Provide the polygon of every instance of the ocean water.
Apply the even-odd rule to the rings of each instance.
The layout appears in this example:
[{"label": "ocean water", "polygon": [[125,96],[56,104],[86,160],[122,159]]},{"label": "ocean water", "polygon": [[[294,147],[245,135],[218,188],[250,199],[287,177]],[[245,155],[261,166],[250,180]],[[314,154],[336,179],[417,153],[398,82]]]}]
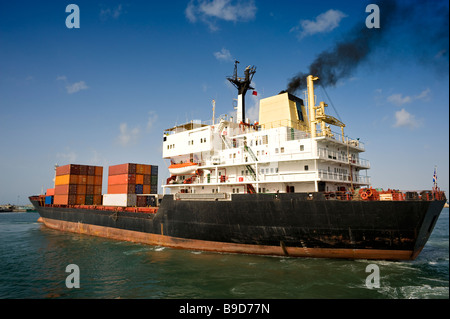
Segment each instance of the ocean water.
[{"label": "ocean water", "polygon": [[[138,244],[52,230],[37,222],[38,213],[0,213],[0,299],[86,298],[193,299],[382,299],[449,299],[449,208],[444,208],[429,241],[415,261],[399,262],[381,261],[270,257],[188,251]],[[78,266],[79,288],[67,288],[66,279],[70,283],[75,273],[65,268],[72,264]],[[365,268],[374,264],[378,269],[379,287],[368,284],[366,280],[372,273]]]}]

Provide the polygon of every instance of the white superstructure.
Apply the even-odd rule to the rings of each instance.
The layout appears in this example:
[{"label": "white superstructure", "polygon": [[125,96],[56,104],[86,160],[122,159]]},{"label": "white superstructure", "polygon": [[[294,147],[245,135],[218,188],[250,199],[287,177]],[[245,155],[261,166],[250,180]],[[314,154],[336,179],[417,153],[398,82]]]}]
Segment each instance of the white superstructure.
[{"label": "white superstructure", "polygon": [[[362,159],[359,155],[365,151],[364,144],[357,139],[350,139],[344,135],[344,124],[338,120],[325,114],[326,103],[321,102],[316,106],[313,82],[316,78],[308,76],[308,105],[305,107],[302,100],[286,92],[260,100],[259,122],[251,124],[225,117],[214,120],[215,125],[196,121],[176,126],[165,131],[163,146],[163,158],[170,161],[169,171],[183,173],[171,175],[164,187],[165,193],[168,188],[174,194],[218,194],[247,193],[308,192],[322,191],[327,192],[345,191],[370,185],[370,180],[365,171],[370,168],[369,161]],[[330,125],[338,126],[342,132],[336,133],[331,130]]]}]

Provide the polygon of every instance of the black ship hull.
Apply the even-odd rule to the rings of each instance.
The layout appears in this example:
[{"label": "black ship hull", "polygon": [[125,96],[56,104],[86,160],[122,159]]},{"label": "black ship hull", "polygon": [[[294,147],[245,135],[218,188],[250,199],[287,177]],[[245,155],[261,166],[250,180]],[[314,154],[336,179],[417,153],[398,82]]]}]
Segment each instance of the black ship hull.
[{"label": "black ship hull", "polygon": [[155,214],[135,212],[117,211],[113,212],[99,209],[87,209],[68,207],[41,206],[37,201],[31,199],[46,226],[57,229],[129,241],[186,249],[236,253],[306,257],[383,259],[396,260],[411,260],[416,258],[426,243],[444,206],[445,200],[363,201],[349,201],[324,199],[320,194],[287,193],[285,194],[232,194],[232,200],[177,200],[171,195],[166,195]]}]

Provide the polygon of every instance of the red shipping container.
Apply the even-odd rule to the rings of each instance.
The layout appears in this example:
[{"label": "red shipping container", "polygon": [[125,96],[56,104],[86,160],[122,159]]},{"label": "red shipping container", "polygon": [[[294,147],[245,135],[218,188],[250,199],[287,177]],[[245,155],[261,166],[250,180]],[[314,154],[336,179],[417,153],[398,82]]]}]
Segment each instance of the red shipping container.
[{"label": "red shipping container", "polygon": [[76,204],[79,205],[84,205],[85,203],[85,195],[77,195],[76,198]]},{"label": "red shipping container", "polygon": [[150,185],[151,183],[151,175],[146,175],[148,174],[144,175],[143,176],[143,184],[146,185]]},{"label": "red shipping container", "polygon": [[90,176],[94,176],[95,174],[95,166],[88,166],[87,169],[87,175]]},{"label": "red shipping container", "polygon": [[80,170],[79,174],[82,175],[87,175],[88,171],[88,166],[86,165],[78,165],[80,166]]},{"label": "red shipping container", "polygon": [[109,166],[109,172],[108,174],[109,176],[122,174],[135,174],[136,172],[136,164],[131,163],[127,163],[125,164],[121,164],[117,165]]},{"label": "red shipping container", "polygon": [[67,164],[69,165],[60,166],[56,168],[56,176],[72,174],[73,175],[79,175],[80,173],[80,165],[72,164]]},{"label": "red shipping container", "polygon": [[64,185],[56,185],[55,188],[55,195],[76,195],[77,193],[77,185],[75,184],[68,184]]},{"label": "red shipping container", "polygon": [[109,184],[108,187],[108,194],[135,194],[135,184],[131,184],[113,185]]},{"label": "red shipping container", "polygon": [[51,196],[55,195],[55,189],[53,188],[49,188],[51,189],[47,189],[46,194],[46,196]]}]

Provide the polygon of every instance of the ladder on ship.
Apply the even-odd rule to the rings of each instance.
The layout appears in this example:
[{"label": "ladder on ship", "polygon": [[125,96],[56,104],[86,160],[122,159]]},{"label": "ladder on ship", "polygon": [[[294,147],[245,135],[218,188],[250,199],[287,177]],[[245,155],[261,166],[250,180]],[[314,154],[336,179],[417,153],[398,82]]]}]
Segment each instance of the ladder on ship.
[{"label": "ladder on ship", "polygon": [[218,131],[221,137],[221,138],[225,145],[227,149],[231,149],[232,147],[231,143],[230,142],[227,138],[226,135],[223,135],[222,132],[224,129],[226,125],[226,122],[223,120],[221,120],[218,127]]},{"label": "ladder on ship", "polygon": [[[244,141],[244,150],[249,153],[252,158],[255,162],[258,161],[258,160],[254,153],[251,149],[250,146],[249,148],[246,141]],[[249,171],[255,181],[257,180],[256,173],[252,166],[250,165],[246,165],[247,170]]]}]

